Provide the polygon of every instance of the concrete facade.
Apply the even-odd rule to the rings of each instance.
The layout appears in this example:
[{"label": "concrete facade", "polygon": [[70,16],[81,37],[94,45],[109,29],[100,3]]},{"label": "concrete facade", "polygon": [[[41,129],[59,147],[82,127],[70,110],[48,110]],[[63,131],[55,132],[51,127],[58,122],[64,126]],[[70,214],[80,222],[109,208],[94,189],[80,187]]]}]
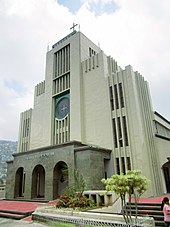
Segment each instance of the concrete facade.
[{"label": "concrete facade", "polygon": [[[45,146],[48,152],[48,147],[67,143],[71,141],[79,141],[80,143],[100,150],[104,148],[112,151],[109,158],[100,158],[100,152],[93,152],[85,147],[86,152],[79,148],[75,148],[73,153],[66,152],[67,148],[62,148],[66,151],[60,156],[60,161],[68,165],[71,162],[67,160],[69,154],[69,160],[76,160],[73,166],[81,170],[81,172],[85,177],[90,189],[100,189],[101,186],[99,178],[108,177],[116,173],[124,173],[128,170],[134,169],[138,169],[142,170],[142,174],[150,180],[149,186],[146,195],[150,196],[159,195],[170,191],[170,163],[169,159],[170,149],[170,122],[157,113],[153,111],[148,85],[143,76],[138,72],[134,71],[130,65],[122,69],[112,57],[107,55],[96,45],[80,32],[74,31],[53,45],[51,50],[47,52],[46,59],[46,65],[45,80],[36,85],[34,97],[34,108],[26,111],[21,114],[18,146],[18,153],[14,157],[14,161],[8,164],[8,178],[9,188],[15,186],[10,174],[16,175],[17,168],[22,167],[23,169],[18,170],[18,177],[24,173],[29,172],[25,177],[30,179],[26,184],[25,189],[31,183],[31,174],[33,170],[39,163],[39,159],[36,158],[32,165],[28,166],[24,163],[27,159],[21,161],[21,157],[28,157],[32,155],[32,150],[36,150],[41,154]],[[35,172],[43,173],[53,166],[48,156],[45,164],[41,163],[42,166],[47,165],[44,169],[39,166]],[[51,184],[52,176],[49,172],[48,179],[41,178],[42,182],[45,180],[46,186]],[[7,192],[7,197],[11,199],[14,195]],[[23,195],[30,198],[30,193],[25,192]],[[58,157],[55,157],[54,163],[59,162]],[[88,168],[89,175],[87,177],[86,169]],[[50,198],[55,196],[50,195]]]},{"label": "concrete facade", "polygon": [[[91,147],[93,146],[87,146],[75,141],[60,145],[56,145],[33,150],[26,152],[18,153],[14,154],[14,161],[8,161],[8,171],[6,191],[6,198],[18,198],[31,199],[42,198],[46,200],[51,200],[62,194],[66,187],[74,184],[74,177],[73,170],[78,169],[83,175],[84,179],[86,182],[86,190],[98,188],[104,189],[101,179],[105,176],[106,167],[104,166],[105,160],[109,160],[111,151],[106,149]],[[36,184],[34,189],[34,171],[37,166],[41,166],[44,170],[44,179],[42,185],[38,188]],[[68,172],[68,176],[64,176],[67,178],[61,181],[62,176],[61,175],[62,166],[55,171],[57,164],[61,163],[61,159],[65,166]],[[22,173],[16,174],[22,167],[24,170],[24,174]],[[41,180],[41,171],[37,171],[40,173],[39,179]],[[100,164],[100,168],[98,167]]]}]

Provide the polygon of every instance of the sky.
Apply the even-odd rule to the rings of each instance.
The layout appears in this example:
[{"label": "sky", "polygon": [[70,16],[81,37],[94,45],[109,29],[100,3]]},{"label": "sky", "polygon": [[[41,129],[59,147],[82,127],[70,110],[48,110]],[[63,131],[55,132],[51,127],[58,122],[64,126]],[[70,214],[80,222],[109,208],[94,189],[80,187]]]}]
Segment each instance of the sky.
[{"label": "sky", "polygon": [[69,34],[73,23],[79,24],[80,31],[95,43],[100,45],[101,49],[108,55],[111,55],[123,69],[127,65],[132,65],[133,69],[141,73],[148,82],[152,100],[153,110],[158,112],[167,119],[170,120],[170,102],[168,101],[170,97],[170,0],[76,0],[72,1],[68,0],[0,0],[0,140],[11,140],[16,141],[18,137],[19,123],[20,113],[28,109],[33,108],[34,88],[36,84],[44,80],[45,76],[45,65],[47,48],[50,47],[59,40]]}]

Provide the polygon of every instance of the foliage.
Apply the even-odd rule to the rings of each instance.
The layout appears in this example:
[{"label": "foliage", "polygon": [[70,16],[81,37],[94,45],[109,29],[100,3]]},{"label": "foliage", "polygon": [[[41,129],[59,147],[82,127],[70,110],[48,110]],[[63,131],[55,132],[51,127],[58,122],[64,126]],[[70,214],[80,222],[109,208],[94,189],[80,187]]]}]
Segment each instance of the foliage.
[{"label": "foliage", "polygon": [[65,191],[65,195],[73,195],[77,193],[81,196],[83,193],[86,187],[86,182],[82,174],[79,173],[78,169],[73,169],[72,172],[73,170],[74,179],[74,183],[68,187],[67,187]]},{"label": "foliage", "polygon": [[56,222],[58,223],[49,223],[51,227],[76,227],[76,225],[71,223],[60,223]]},{"label": "foliage", "polygon": [[122,172],[120,175],[116,174],[114,175],[110,178],[106,179],[102,179],[102,183],[106,185],[106,190],[109,191],[113,191],[117,194],[120,195],[121,201],[122,210],[124,218],[127,224],[132,223],[132,219],[131,210],[130,208],[130,213],[128,213],[125,207],[126,203],[126,199],[128,195],[130,203],[133,195],[135,202],[136,213],[135,216],[135,223],[137,220],[137,203],[140,197],[147,189],[148,185],[148,181],[146,177],[142,176],[141,175],[141,171],[139,170],[130,170],[132,171],[127,171],[125,175]]},{"label": "foliage", "polygon": [[94,205],[94,204],[93,200],[91,200],[87,198],[84,196],[80,196],[77,194],[73,194],[75,195],[63,195],[59,197],[59,202],[57,206],[57,207],[72,208],[73,208],[73,209],[77,207],[82,208],[93,207]]},{"label": "foliage", "polygon": [[[66,188],[64,194],[59,197],[57,207],[74,208],[78,207],[81,208],[94,207],[94,201],[83,196],[83,193],[85,189],[86,185],[86,183],[82,174],[81,175],[77,169],[73,169],[74,180],[74,184],[73,184]],[[63,171],[65,171],[64,169]]]}]

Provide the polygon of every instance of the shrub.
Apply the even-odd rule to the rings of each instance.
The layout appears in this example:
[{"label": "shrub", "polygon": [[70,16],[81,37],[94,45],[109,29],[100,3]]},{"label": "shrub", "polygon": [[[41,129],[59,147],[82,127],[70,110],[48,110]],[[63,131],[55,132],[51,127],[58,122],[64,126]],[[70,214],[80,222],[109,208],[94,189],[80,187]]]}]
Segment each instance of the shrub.
[{"label": "shrub", "polygon": [[90,199],[86,198],[86,197],[81,195],[81,196],[74,194],[76,195],[63,195],[59,197],[59,203],[55,206],[58,207],[73,208],[77,208],[77,207],[81,208],[94,207],[94,201]]}]

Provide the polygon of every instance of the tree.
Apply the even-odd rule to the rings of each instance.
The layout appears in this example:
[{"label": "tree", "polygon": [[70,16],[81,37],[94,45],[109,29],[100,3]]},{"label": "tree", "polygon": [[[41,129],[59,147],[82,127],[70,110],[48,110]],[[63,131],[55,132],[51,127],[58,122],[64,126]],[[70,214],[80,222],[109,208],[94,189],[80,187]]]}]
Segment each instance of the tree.
[{"label": "tree", "polygon": [[135,216],[135,224],[137,221],[137,201],[138,203],[140,197],[147,189],[148,185],[148,181],[146,177],[142,176],[141,175],[142,172],[139,170],[132,170],[130,171],[128,170],[125,175],[122,172],[120,175],[116,174],[114,175],[110,178],[106,179],[102,179],[102,183],[106,185],[106,190],[109,191],[113,191],[117,194],[120,195],[121,200],[122,212],[124,219],[127,224],[129,224],[133,223],[131,211],[131,206],[130,209],[130,213],[127,211],[126,206],[126,198],[129,197],[129,201],[131,202],[132,195],[133,197],[134,195],[135,205],[135,211],[136,209]]},{"label": "tree", "polygon": [[[83,175],[80,173],[78,169],[71,169],[70,167],[70,171],[71,170],[74,177],[74,183],[68,187],[67,187],[65,192],[66,194],[70,194],[72,195],[77,193],[80,197],[82,196],[84,191],[86,187],[86,182]],[[65,170],[68,171],[68,170],[69,169]]]}]

